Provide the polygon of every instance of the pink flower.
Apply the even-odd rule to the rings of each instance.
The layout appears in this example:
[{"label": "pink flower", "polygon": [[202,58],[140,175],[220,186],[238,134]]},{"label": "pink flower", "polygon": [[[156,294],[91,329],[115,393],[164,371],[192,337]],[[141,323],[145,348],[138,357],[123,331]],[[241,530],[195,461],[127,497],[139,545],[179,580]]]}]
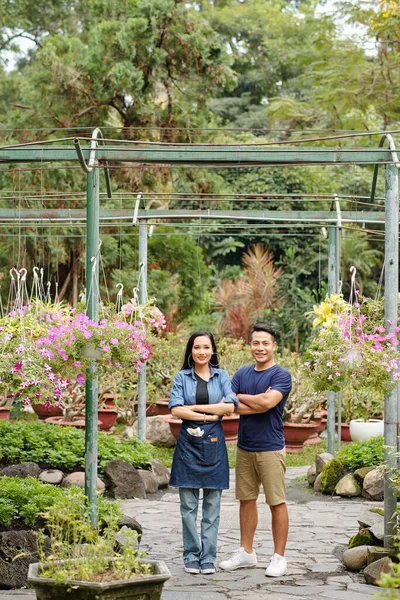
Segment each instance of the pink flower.
[{"label": "pink flower", "polygon": [[116,338],[111,338],[110,340],[111,344],[116,345],[120,344],[119,343],[118,339]]}]

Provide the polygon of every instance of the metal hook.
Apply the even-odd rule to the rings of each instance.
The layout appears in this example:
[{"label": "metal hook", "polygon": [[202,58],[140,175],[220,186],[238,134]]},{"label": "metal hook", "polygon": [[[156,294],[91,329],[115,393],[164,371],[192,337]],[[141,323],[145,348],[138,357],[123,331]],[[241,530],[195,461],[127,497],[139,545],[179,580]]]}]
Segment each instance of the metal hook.
[{"label": "metal hook", "polygon": [[21,280],[22,282],[26,281],[27,271],[27,269],[25,268],[21,268],[19,272],[21,276]]},{"label": "metal hook", "polygon": [[17,271],[16,270],[14,267],[10,269],[9,273],[11,277],[11,278],[14,282],[15,280],[13,276],[13,271]]},{"label": "metal hook", "polygon": [[40,280],[43,285],[44,270],[41,266],[40,271]]},{"label": "metal hook", "polygon": [[97,259],[94,255],[92,258],[91,256],[92,268],[92,274],[94,273],[96,268],[97,263]]},{"label": "metal hook", "polygon": [[116,286],[118,288],[119,288],[117,295],[118,296],[122,296],[123,291],[124,287],[125,286],[121,283],[117,283]]},{"label": "metal hook", "polygon": [[338,283],[338,291],[339,297],[342,293],[342,287],[343,283],[342,280],[339,280]]},{"label": "metal hook", "polygon": [[32,268],[34,279],[39,279],[38,273],[39,269],[37,266],[35,266]]},{"label": "metal hook", "polygon": [[357,270],[355,266],[351,266],[349,269],[349,270],[351,274],[351,283],[355,283],[355,279]]}]

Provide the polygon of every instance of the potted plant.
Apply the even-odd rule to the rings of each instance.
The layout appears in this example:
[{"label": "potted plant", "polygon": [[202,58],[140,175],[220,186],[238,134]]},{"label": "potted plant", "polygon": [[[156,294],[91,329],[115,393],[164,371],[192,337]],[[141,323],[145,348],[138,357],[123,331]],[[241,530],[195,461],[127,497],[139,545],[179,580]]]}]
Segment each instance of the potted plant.
[{"label": "potted plant", "polygon": [[349,422],[355,414],[357,419],[367,421],[377,413],[383,412],[383,397],[394,388],[399,377],[397,346],[399,342],[397,333],[388,333],[384,325],[383,308],[383,300],[372,300],[364,298],[352,305],[344,302],[337,294],[326,299],[319,307],[314,307],[314,313],[318,315],[314,323],[319,327],[310,347],[304,364],[317,391],[331,390],[344,392],[344,411]]},{"label": "potted plant", "polygon": [[114,517],[105,522],[99,517],[99,527],[93,528],[89,520],[88,513],[83,493],[79,492],[60,499],[57,503],[50,507],[45,515],[46,525],[50,539],[50,555],[44,552],[44,535],[39,536],[40,562],[29,566],[28,581],[35,589],[37,600],[62,600],[70,593],[74,600],[121,600],[140,600],[144,598],[159,600],[164,582],[171,576],[163,561],[148,560],[143,553],[139,551],[136,532],[129,530],[118,533],[119,514],[116,510]]},{"label": "potted plant", "polygon": [[313,388],[312,382],[303,367],[300,355],[296,353],[285,351],[278,359],[279,364],[288,369],[292,377],[292,389],[284,408],[283,416],[284,422],[284,434],[286,445],[286,451],[289,453],[300,453],[305,442],[310,439],[313,434],[316,434],[313,443],[319,443],[320,439],[316,433],[322,415],[319,415],[314,421],[314,417],[320,408],[324,400],[324,395],[320,392],[316,392]]}]

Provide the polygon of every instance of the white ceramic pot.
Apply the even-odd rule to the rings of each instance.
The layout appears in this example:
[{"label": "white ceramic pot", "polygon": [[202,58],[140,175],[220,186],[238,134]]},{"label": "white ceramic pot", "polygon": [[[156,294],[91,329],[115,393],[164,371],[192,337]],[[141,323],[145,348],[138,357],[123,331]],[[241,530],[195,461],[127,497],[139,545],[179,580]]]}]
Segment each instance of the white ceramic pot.
[{"label": "white ceramic pot", "polygon": [[384,432],[384,421],[379,419],[369,419],[368,421],[364,421],[361,419],[355,419],[350,421],[350,434],[352,441],[365,441],[377,436],[383,436]]}]

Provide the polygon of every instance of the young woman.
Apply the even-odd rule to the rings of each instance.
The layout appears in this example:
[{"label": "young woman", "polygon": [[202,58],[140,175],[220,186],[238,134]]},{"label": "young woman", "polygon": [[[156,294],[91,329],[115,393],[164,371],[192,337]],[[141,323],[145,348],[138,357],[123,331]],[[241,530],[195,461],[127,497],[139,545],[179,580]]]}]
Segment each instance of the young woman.
[{"label": "young woman", "polygon": [[[211,333],[204,331],[199,331],[191,335],[187,343],[182,369],[175,376],[170,397],[169,408],[173,416],[183,420],[174,454],[171,472],[170,485],[179,487],[183,540],[183,558],[186,572],[194,574],[214,574],[220,511],[221,490],[229,488],[229,466],[225,441],[221,423],[222,416],[231,414],[237,404],[236,396],[232,393],[229,375],[219,367],[216,345]],[[199,539],[196,525],[199,502],[200,488],[203,492],[201,530]]]}]

